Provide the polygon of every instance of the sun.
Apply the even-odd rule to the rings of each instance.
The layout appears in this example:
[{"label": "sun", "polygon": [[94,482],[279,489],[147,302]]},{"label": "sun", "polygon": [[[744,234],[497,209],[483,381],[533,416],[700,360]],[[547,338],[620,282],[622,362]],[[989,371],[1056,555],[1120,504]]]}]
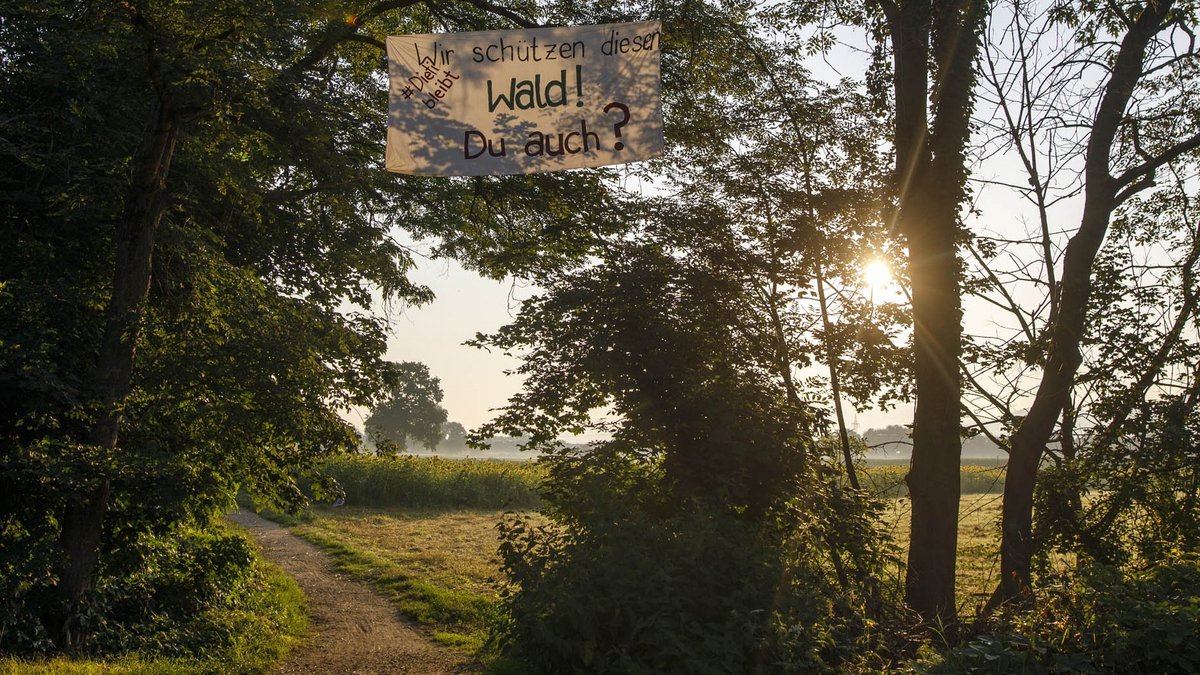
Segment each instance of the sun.
[{"label": "sun", "polygon": [[864,266],[862,273],[863,279],[873,293],[883,291],[892,281],[892,275],[889,265],[885,261],[876,259],[869,262]]}]

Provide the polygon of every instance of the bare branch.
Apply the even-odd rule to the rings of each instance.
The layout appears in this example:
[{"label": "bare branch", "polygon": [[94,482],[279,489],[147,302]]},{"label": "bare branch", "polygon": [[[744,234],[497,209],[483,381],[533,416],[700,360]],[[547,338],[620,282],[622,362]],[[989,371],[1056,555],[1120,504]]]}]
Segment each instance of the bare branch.
[{"label": "bare branch", "polygon": [[1183,141],[1174,145],[1155,156],[1148,158],[1145,162],[1122,173],[1114,182],[1115,188],[1120,191],[1115,198],[1115,203],[1119,204],[1137,192],[1153,184],[1153,172],[1189,152],[1200,149],[1200,132]]},{"label": "bare branch", "polygon": [[994,287],[1004,298],[1008,302],[1008,307],[998,303],[994,303],[999,307],[1008,311],[1016,317],[1021,326],[1022,331],[1031,343],[1036,342],[1036,336],[1026,320],[1018,305],[1011,296],[1006,288],[972,243],[968,242],[967,247],[981,267]]},{"label": "bare branch", "polygon": [[355,33],[347,37],[346,40],[349,41],[364,43],[378,48],[386,53],[386,44],[372,37]]}]

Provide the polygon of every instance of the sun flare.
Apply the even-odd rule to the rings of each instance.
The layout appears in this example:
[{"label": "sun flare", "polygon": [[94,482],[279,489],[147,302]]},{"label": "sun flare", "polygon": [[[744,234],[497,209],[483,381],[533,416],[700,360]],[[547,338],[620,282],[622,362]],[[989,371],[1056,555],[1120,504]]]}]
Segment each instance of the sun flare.
[{"label": "sun flare", "polygon": [[872,260],[864,266],[862,274],[864,280],[873,293],[884,290],[892,281],[892,276],[889,265],[884,260]]}]

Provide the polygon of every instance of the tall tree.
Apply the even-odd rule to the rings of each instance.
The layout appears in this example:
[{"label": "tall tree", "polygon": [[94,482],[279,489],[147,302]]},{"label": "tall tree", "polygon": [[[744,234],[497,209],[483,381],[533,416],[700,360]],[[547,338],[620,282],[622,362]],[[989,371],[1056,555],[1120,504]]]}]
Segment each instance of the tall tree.
[{"label": "tall tree", "polygon": [[[203,457],[203,480],[187,483],[188,489],[232,495],[231,475],[292,500],[296,476],[314,457],[354,445],[336,410],[347,405],[370,405],[383,388],[381,320],[342,310],[347,305],[370,306],[373,288],[389,299],[420,303],[430,295],[404,278],[412,260],[388,231],[402,220],[418,234],[477,231],[477,239],[544,240],[536,253],[513,245],[506,260],[526,267],[583,255],[564,225],[582,202],[603,201],[604,181],[580,174],[432,183],[382,174],[378,146],[386,120],[381,41],[387,33],[507,26],[516,13],[464,4],[446,14],[409,1],[342,7],[226,2],[175,5],[135,1],[120,4],[6,3],[0,16],[0,153],[3,230],[13,252],[2,260],[3,379],[4,471],[38,499],[23,503],[5,500],[6,533],[37,532],[18,544],[36,551],[53,539],[58,553],[31,558],[16,584],[28,604],[45,606],[44,626],[63,647],[78,643],[80,615],[106,546],[115,545],[113,521],[132,523],[150,497],[130,479],[148,452],[175,466]],[[245,313],[252,308],[278,335],[256,330]],[[221,449],[237,470],[222,471]],[[195,361],[180,360],[173,349],[198,355]],[[179,309],[197,311],[198,322],[189,322]],[[205,427],[225,444],[203,440]],[[297,387],[282,394],[270,387]]]},{"label": "tall tree", "polygon": [[[1116,49],[1104,55],[1112,62],[1102,80],[1083,159],[1083,208],[1079,226],[1066,245],[1058,287],[1052,291],[1054,312],[1049,321],[1045,363],[1033,401],[1011,437],[1010,463],[1005,486],[1001,554],[1001,578],[989,606],[1028,597],[1031,592],[1031,561],[1033,550],[1033,504],[1038,468],[1064,411],[1069,411],[1072,390],[1083,358],[1082,350],[1097,258],[1115,211],[1134,195],[1154,185],[1156,171],[1200,148],[1200,134],[1188,119],[1188,87],[1195,83],[1186,71],[1198,56],[1193,41],[1181,40],[1171,33],[1191,34],[1192,7],[1177,7],[1173,0],[1100,5],[1081,3],[1076,14],[1063,12],[1056,18],[1079,26],[1083,45],[1102,45],[1110,36],[1116,39]],[[1144,393],[1150,384],[1136,386]]]},{"label": "tall tree", "polygon": [[[704,457],[719,441],[700,441],[696,431],[732,414],[711,412],[706,422],[703,404],[684,406],[664,398],[697,395],[689,389],[699,384],[636,382],[626,386],[611,383],[640,368],[671,341],[700,360],[717,358],[707,338],[683,336],[640,314],[649,309],[675,316],[681,325],[704,326],[667,299],[648,308],[635,286],[666,289],[662,293],[690,293],[709,307],[713,332],[761,383],[778,391],[789,410],[806,410],[817,400],[829,401],[828,387],[799,377],[801,368],[829,359],[841,370],[847,353],[871,354],[871,368],[845,368],[847,391],[856,399],[901,396],[903,391],[882,391],[906,377],[905,354],[884,330],[868,330],[874,320],[894,321],[892,312],[871,313],[865,297],[855,293],[865,255],[882,247],[886,233],[880,222],[881,172],[888,159],[870,139],[878,137],[884,120],[852,83],[817,83],[801,65],[805,50],[796,45],[772,45],[737,23],[714,28],[704,48],[721,55],[727,72],[713,71],[690,57],[679,66],[744,99],[735,109],[714,100],[687,99],[711,95],[707,85],[666,92],[679,97],[680,115],[712,129],[712,133],[689,133],[668,148],[673,163],[664,181],[678,191],[658,199],[629,200],[624,207],[626,231],[597,245],[593,259],[566,278],[561,272],[537,280],[548,292],[488,344],[510,349],[529,349],[526,388],[490,432],[512,434],[534,431],[534,443],[552,443],[557,432],[589,425],[588,406],[602,407],[609,396],[622,416],[627,408],[672,410],[670,420],[622,422],[632,427],[645,423],[664,427],[636,434],[647,447],[667,446],[668,461],[702,485],[725,480],[690,466],[689,454],[699,466],[714,470],[728,460]],[[813,279],[819,274],[826,284],[850,287],[826,304],[837,308],[837,316],[823,324]],[[580,327],[572,319],[550,320],[554,312],[566,312],[572,301],[590,318]],[[764,449],[760,469],[717,471],[731,479],[741,473],[768,474],[771,454]],[[795,432],[803,437],[826,429],[814,419]],[[695,443],[662,440],[672,427]],[[594,315],[596,301],[612,308],[610,321]],[[612,357],[583,355],[608,341]],[[646,379],[672,371],[664,364],[647,369]],[[710,454],[738,458],[744,453],[723,449]],[[749,439],[766,432],[741,426]],[[776,456],[782,477],[790,461]],[[593,377],[602,379],[592,390],[582,385]],[[645,267],[642,280],[635,273],[639,259]],[[639,321],[616,317],[621,314],[639,314]],[[797,148],[804,158],[803,166],[794,161]]]},{"label": "tall tree", "polygon": [[988,7],[984,0],[880,0],[891,47],[893,65],[896,226],[908,245],[914,333],[913,341],[916,405],[913,427],[912,467],[906,479],[912,500],[912,537],[909,549],[905,588],[907,603],[929,623],[947,625],[955,623],[955,578],[961,448],[959,363],[961,349],[960,216],[966,194],[967,168],[966,152],[973,106],[974,64]]}]

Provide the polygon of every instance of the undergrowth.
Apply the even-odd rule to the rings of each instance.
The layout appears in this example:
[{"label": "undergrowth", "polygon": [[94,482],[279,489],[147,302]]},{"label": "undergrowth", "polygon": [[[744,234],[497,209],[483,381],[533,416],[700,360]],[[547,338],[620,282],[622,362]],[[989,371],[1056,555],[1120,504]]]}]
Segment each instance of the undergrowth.
[{"label": "undergrowth", "polygon": [[140,566],[124,576],[108,580],[97,592],[93,601],[94,631],[81,657],[47,659],[8,657],[0,659],[0,673],[108,674],[135,673],[160,674],[187,673],[261,673],[280,662],[308,627],[304,595],[294,580],[274,565],[262,560],[244,534],[218,526],[210,531],[190,530],[175,537],[150,539],[142,546]]},{"label": "undergrowth", "polygon": [[1178,552],[1143,569],[1126,570],[1097,563],[1085,563],[1075,572],[1046,581],[1032,610],[999,615],[988,627],[988,632],[940,655],[925,671],[938,674],[979,673],[1082,674],[1101,673],[1200,673],[1200,556]]}]

